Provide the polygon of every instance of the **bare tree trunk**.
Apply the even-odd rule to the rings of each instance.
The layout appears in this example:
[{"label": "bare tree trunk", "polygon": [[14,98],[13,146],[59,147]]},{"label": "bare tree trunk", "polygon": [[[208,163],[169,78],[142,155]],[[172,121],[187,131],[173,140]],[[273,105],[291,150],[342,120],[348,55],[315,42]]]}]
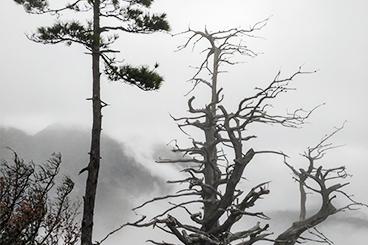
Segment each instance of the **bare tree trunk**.
[{"label": "bare tree trunk", "polygon": [[328,218],[328,217],[336,212],[336,208],[331,204],[330,205],[329,200],[322,207],[319,212],[312,216],[304,220],[298,221],[299,222],[294,222],[290,228],[289,228],[284,232],[278,236],[274,245],[293,245],[297,243],[297,239],[301,236],[300,235],[310,228],[314,227],[319,224],[321,223]]},{"label": "bare tree trunk", "polygon": [[305,190],[304,187],[305,178],[301,178],[301,180],[299,184],[300,198],[300,213],[299,220],[301,221],[306,219],[306,207],[307,195]]},{"label": "bare tree trunk", "polygon": [[[206,152],[204,173],[205,183],[206,184],[213,187],[216,189],[218,188],[213,184],[220,178],[219,171],[217,164],[217,151],[215,134],[216,128],[216,105],[218,100],[217,95],[217,82],[219,55],[219,51],[215,45],[213,44],[212,48],[214,49],[214,60],[212,78],[211,88],[212,92],[210,105],[207,108],[207,112],[204,131],[205,135],[205,143],[204,148]],[[204,189],[202,196],[203,200],[207,200],[204,204],[204,220],[207,220],[207,217],[213,213],[216,206],[214,204],[216,201],[216,193],[212,190],[208,190]],[[213,228],[218,226],[218,222],[209,224],[204,223],[202,227],[202,231],[207,231]]]},{"label": "bare tree trunk", "polygon": [[81,245],[91,245],[92,242],[94,211],[98,178],[100,163],[100,138],[102,127],[102,115],[101,111],[102,107],[100,95],[100,67],[99,69],[100,61],[100,25],[99,21],[100,5],[100,0],[95,0],[94,5],[94,25],[93,30],[94,34],[94,38],[92,50],[92,59],[93,81],[93,93],[92,97],[93,107],[93,120],[90,153],[90,160],[87,168],[88,174],[85,191],[81,238]]},{"label": "bare tree trunk", "polygon": [[[308,174],[309,176],[312,172],[314,168],[314,161],[311,159],[309,159],[309,166],[306,173],[300,173],[296,175],[299,176],[299,182],[300,200],[300,214],[299,221],[302,221],[306,219],[306,215],[307,211],[306,210],[307,194],[305,190],[305,183],[308,178]],[[295,170],[294,173],[296,173]]]}]

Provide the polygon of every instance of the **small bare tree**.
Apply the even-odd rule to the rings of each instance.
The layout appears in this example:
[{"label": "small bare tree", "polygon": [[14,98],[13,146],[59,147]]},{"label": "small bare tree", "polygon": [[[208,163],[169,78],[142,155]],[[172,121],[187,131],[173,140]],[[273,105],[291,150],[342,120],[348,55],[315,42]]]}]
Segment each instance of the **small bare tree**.
[{"label": "small bare tree", "polygon": [[[330,216],[346,209],[350,209],[354,206],[364,206],[368,207],[366,204],[360,203],[352,199],[353,198],[341,189],[350,183],[342,181],[345,179],[352,176],[347,174],[345,166],[325,168],[321,165],[317,165],[317,161],[323,158],[327,151],[339,147],[327,142],[329,139],[338,132],[343,129],[344,125],[338,128],[337,128],[330,134],[323,137],[319,143],[315,146],[307,149],[302,156],[307,159],[309,164],[307,169],[301,168],[297,170],[285,160],[285,164],[290,168],[295,176],[294,179],[299,183],[300,199],[300,212],[299,221],[294,222],[291,227],[277,237],[275,245],[294,245],[299,239],[306,240],[311,240],[333,244],[327,237],[317,230],[316,226],[324,221]],[[312,215],[307,218],[307,191],[320,195],[321,199],[320,209]],[[333,199],[337,198],[339,195],[347,198],[348,202],[345,206],[338,208],[332,203]],[[308,232],[316,237],[312,239],[301,237],[301,234],[306,231],[310,231]]]}]

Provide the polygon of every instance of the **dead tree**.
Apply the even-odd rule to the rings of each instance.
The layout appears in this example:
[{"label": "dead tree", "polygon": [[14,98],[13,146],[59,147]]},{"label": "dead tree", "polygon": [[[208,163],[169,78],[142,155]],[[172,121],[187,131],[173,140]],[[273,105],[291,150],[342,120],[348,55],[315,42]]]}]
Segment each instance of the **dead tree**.
[{"label": "dead tree", "polygon": [[[173,117],[182,131],[191,138],[191,147],[180,147],[177,142],[172,151],[182,156],[176,159],[159,159],[158,163],[172,163],[184,166],[182,170],[188,176],[181,179],[167,182],[182,185],[177,193],[151,199],[133,210],[137,211],[153,202],[168,200],[170,206],[161,213],[153,217],[149,222],[145,222],[146,216],[133,223],[127,223],[107,235],[101,242],[105,241],[111,235],[126,226],[145,227],[156,227],[176,237],[181,245],[249,245],[261,241],[268,241],[276,245],[291,244],[306,230],[323,221],[325,217],[340,210],[332,207],[330,193],[337,192],[345,185],[340,183],[327,187],[326,181],[339,178],[345,168],[324,169],[315,167],[314,161],[320,158],[329,147],[323,144],[329,137],[304,155],[311,161],[310,169],[297,171],[285,161],[286,165],[293,170],[302,190],[302,203],[301,220],[275,239],[270,237],[273,233],[269,231],[268,216],[262,212],[251,209],[261,199],[269,193],[268,182],[259,183],[247,190],[241,189],[239,184],[246,175],[245,169],[257,155],[267,153],[276,154],[287,157],[284,153],[278,151],[250,148],[246,146],[257,136],[249,133],[249,125],[258,124],[279,125],[292,128],[300,127],[314,110],[305,111],[301,109],[282,115],[270,113],[271,103],[281,94],[294,89],[289,85],[296,76],[312,73],[299,70],[285,78],[281,78],[280,71],[266,88],[256,88],[254,94],[241,100],[232,111],[225,107],[225,97],[219,83],[220,66],[225,64],[234,65],[230,58],[238,54],[252,56],[258,55],[245,45],[244,38],[253,37],[253,33],[265,26],[267,19],[246,30],[236,28],[215,32],[189,30],[183,33],[191,35],[186,43],[178,49],[183,49],[192,44],[194,49],[200,41],[207,41],[208,48],[203,51],[206,56],[191,80],[194,85],[191,93],[200,85],[204,85],[210,89],[210,101],[201,108],[194,106],[195,95],[188,99],[188,108],[189,116]],[[322,195],[324,203],[319,213],[307,219],[305,211],[306,188],[313,188],[306,183],[310,178],[322,186],[320,191],[314,190]],[[254,225],[240,228],[234,224],[251,217],[258,219]],[[152,244],[173,245],[164,241],[160,242],[149,240]],[[190,134],[189,129],[195,129],[201,136]],[[338,177],[330,177],[335,173]]]},{"label": "dead tree", "polygon": [[[211,99],[203,108],[196,108],[193,104],[195,100],[194,96],[188,100],[188,106],[189,116],[178,118],[173,117],[182,131],[187,134],[187,128],[194,128],[202,132],[203,140],[192,138],[192,146],[183,149],[177,145],[172,150],[177,153],[182,153],[184,157],[176,159],[159,159],[159,163],[190,163],[182,170],[189,175],[185,179],[169,181],[171,183],[187,184],[187,188],[181,189],[178,193],[150,200],[135,209],[136,210],[152,202],[165,199],[176,199],[177,203],[169,202],[172,206],[160,214],[154,217],[151,222],[144,223],[144,218],[138,222],[125,224],[121,228],[127,225],[157,227],[175,236],[181,243],[186,245],[233,244],[245,245],[254,243],[261,240],[272,240],[268,238],[272,233],[267,231],[269,225],[260,222],[269,218],[262,212],[253,212],[249,210],[261,198],[269,193],[268,182],[258,184],[247,191],[241,190],[238,186],[242,179],[244,171],[247,166],[257,154],[270,153],[284,155],[280,152],[260,150],[245,147],[243,143],[257,137],[246,132],[249,125],[258,123],[263,124],[279,124],[286,127],[299,127],[312,112],[298,109],[292,113],[284,115],[275,115],[268,111],[270,105],[269,101],[290,90],[289,83],[298,75],[309,73],[299,70],[287,78],[281,78],[280,72],[266,88],[256,88],[255,94],[240,101],[232,113],[222,104],[224,97],[222,93],[223,89],[219,87],[218,76],[222,71],[219,66],[226,64],[234,65],[230,58],[235,55],[257,56],[257,54],[248,48],[244,42],[244,38],[253,37],[253,33],[265,26],[268,20],[264,20],[247,30],[236,28],[215,32],[189,30],[183,33],[191,35],[187,42],[178,49],[184,49],[193,43],[193,48],[201,41],[206,41],[209,46],[205,51],[206,57],[191,80],[194,85],[192,90],[203,84],[210,89]],[[258,217],[260,221],[243,230],[233,231],[233,225],[246,216]],[[184,224],[173,212],[182,211],[188,216]],[[165,242],[150,241],[155,244],[170,244]],[[231,156],[234,160],[228,161]]]},{"label": "dead tree", "polygon": [[[326,169],[321,165],[317,165],[317,161],[323,158],[327,151],[339,147],[327,142],[330,138],[338,132],[343,129],[344,126],[335,129],[331,134],[324,136],[316,146],[306,149],[308,150],[301,155],[308,160],[308,169],[301,168],[297,170],[285,160],[285,164],[291,169],[294,175],[294,179],[299,183],[300,197],[300,214],[299,221],[294,222],[291,227],[277,237],[275,245],[293,245],[299,240],[312,240],[332,244],[332,242],[325,236],[317,230],[316,226],[324,221],[330,216],[346,209],[350,209],[354,206],[368,206],[362,203],[356,201],[342,189],[350,183],[342,181],[351,175],[347,174],[345,166],[335,167]],[[307,210],[306,206],[307,200],[307,191],[321,196],[321,204],[319,210],[307,218]],[[339,196],[339,195],[347,198],[348,202],[345,206],[338,208],[331,202]],[[313,239],[301,237],[301,234],[307,231],[315,236]]]}]

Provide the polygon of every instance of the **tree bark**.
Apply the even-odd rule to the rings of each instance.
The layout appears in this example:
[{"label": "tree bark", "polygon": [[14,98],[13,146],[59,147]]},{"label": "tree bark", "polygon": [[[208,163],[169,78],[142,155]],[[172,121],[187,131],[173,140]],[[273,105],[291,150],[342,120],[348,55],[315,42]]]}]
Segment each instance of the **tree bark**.
[{"label": "tree bark", "polygon": [[300,198],[300,212],[299,221],[301,221],[306,219],[306,208],[307,194],[304,188],[304,184],[305,184],[306,177],[301,177],[300,180],[299,184]]},{"label": "tree bark", "polygon": [[336,208],[331,204],[329,203],[325,203],[319,211],[319,212],[312,216],[304,220],[298,221],[299,222],[294,222],[290,228],[289,228],[284,232],[278,236],[274,245],[293,245],[297,243],[297,239],[301,236],[300,235],[310,228],[314,227],[319,224],[323,222],[325,220],[332,214],[336,212]]},{"label": "tree bark", "polygon": [[100,12],[100,0],[94,0],[94,25],[93,27],[94,37],[92,49],[92,55],[93,91],[92,99],[93,107],[93,120],[91,140],[90,159],[87,169],[88,173],[85,192],[81,237],[81,245],[92,245],[92,242],[94,211],[98,178],[100,163],[100,138],[102,127],[102,107],[100,95],[100,22],[99,18]]},{"label": "tree bark", "polygon": [[[214,58],[212,78],[211,89],[211,101],[210,105],[206,109],[206,117],[204,133],[205,133],[205,142],[204,148],[206,153],[204,173],[205,183],[206,184],[215,188],[214,183],[220,178],[219,173],[220,172],[217,165],[217,148],[215,143],[216,139],[215,137],[216,125],[216,104],[218,100],[217,95],[217,82],[219,55],[219,51],[215,45],[214,46],[213,40],[209,40],[211,43],[214,50]],[[208,220],[208,219],[216,210],[213,209],[217,206],[215,204],[217,200],[216,195],[212,190],[203,189],[202,196],[203,200],[207,200],[204,204],[204,221]],[[218,226],[218,222],[203,222],[202,230],[206,232]]]}]

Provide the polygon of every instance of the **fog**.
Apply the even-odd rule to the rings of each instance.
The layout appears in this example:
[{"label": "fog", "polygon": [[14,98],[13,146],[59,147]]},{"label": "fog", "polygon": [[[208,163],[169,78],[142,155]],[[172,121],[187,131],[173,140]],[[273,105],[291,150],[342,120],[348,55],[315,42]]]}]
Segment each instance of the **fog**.
[{"label": "fog", "polygon": [[[238,100],[253,93],[253,88],[267,85],[280,70],[285,78],[302,66],[305,71],[318,71],[314,74],[298,77],[292,85],[296,90],[281,96],[273,105],[275,111],[282,112],[299,108],[310,109],[321,104],[325,104],[313,113],[302,129],[292,130],[274,126],[257,126],[251,129],[259,137],[246,146],[261,150],[281,150],[289,155],[291,163],[300,166],[305,162],[299,155],[308,147],[317,144],[322,137],[347,121],[343,130],[330,139],[335,145],[345,145],[330,152],[322,159],[327,166],[346,166],[349,173],[353,175],[346,191],[355,194],[355,199],[367,203],[368,143],[368,115],[365,110],[368,103],[368,72],[368,2],[363,0],[351,1],[314,0],[290,1],[255,1],[233,0],[226,1],[214,0],[189,1],[177,0],[158,0],[153,6],[153,11],[166,12],[174,33],[185,31],[189,26],[193,29],[216,31],[231,27],[247,28],[257,22],[269,18],[268,24],[256,35],[261,37],[247,40],[248,47],[260,54],[255,58],[239,57],[242,63],[232,67],[223,67],[230,72],[220,75],[220,86],[224,87],[226,105],[233,108]],[[111,169],[101,176],[100,180],[96,226],[96,241],[119,224],[138,218],[129,209],[152,196],[166,193],[172,190],[161,183],[178,175],[177,167],[155,164],[154,160],[162,154],[168,154],[172,146],[167,144],[176,138],[183,147],[191,142],[176,126],[169,114],[180,117],[187,114],[185,94],[193,87],[188,81],[196,71],[189,66],[198,66],[202,60],[200,44],[197,49],[175,52],[178,46],[186,42],[187,35],[172,36],[162,33],[144,36],[123,34],[115,47],[122,51],[117,57],[133,64],[160,64],[158,71],[165,76],[165,82],[158,92],[144,92],[128,85],[102,81],[102,99],[112,106],[104,108],[103,131],[105,136],[120,143],[114,143],[108,155],[122,154],[142,170],[132,167],[137,184],[143,175],[157,182],[148,193],[137,194],[133,185],[126,190],[128,182],[119,182],[119,176],[125,173]],[[89,132],[92,118],[90,101],[85,100],[91,95],[91,69],[90,58],[81,46],[43,45],[30,42],[24,34],[33,32],[37,27],[51,25],[54,17],[29,15],[12,1],[0,1],[0,125],[5,129],[16,128],[26,132],[31,137],[38,135],[52,124],[61,131],[60,125],[68,125],[68,129]],[[253,183],[271,180],[271,194],[256,207],[267,209],[277,217],[283,212],[293,215],[298,207],[297,197],[298,193],[290,172],[276,156],[262,156],[256,158],[246,171],[247,179],[243,184],[246,189]],[[337,245],[346,243],[345,237],[349,237],[349,243],[362,244],[368,239],[366,223],[359,223],[357,217],[367,221],[367,210],[363,209],[357,213],[347,212],[329,223],[330,227],[326,232]],[[129,228],[114,236],[109,244],[142,244],[149,238],[161,241],[162,231],[149,229],[133,230]],[[52,151],[70,151],[51,140],[44,148],[19,155],[27,160],[44,161]],[[78,170],[87,163],[88,136],[75,137],[72,141],[76,143],[83,138],[83,148],[74,153],[82,156],[74,170]],[[192,94],[204,99],[207,91],[201,88]],[[82,185],[85,180],[74,172],[75,177]],[[350,216],[355,218],[351,225],[344,223]],[[118,201],[103,202],[113,195]],[[149,213],[159,209],[160,205],[150,207]],[[143,183],[138,192],[147,189],[147,184]],[[292,222],[288,219],[281,224],[286,227]],[[0,138],[2,144],[10,142]],[[112,209],[110,214],[101,212]]]},{"label": "fog", "polygon": [[[97,197],[94,239],[98,241],[104,238],[107,234],[126,222],[134,222],[141,218],[141,215],[147,215],[147,220],[156,215],[163,212],[168,205],[166,200],[155,203],[133,212],[133,208],[152,198],[174,193],[178,187],[167,185],[165,180],[174,180],[181,177],[177,167],[166,165],[158,171],[151,166],[159,166],[152,162],[159,157],[174,157],[168,150],[165,145],[155,145],[149,155],[138,157],[131,155],[132,150],[122,143],[114,140],[106,135],[102,136],[102,157]],[[32,159],[36,165],[46,161],[54,151],[61,151],[62,157],[61,174],[68,174],[75,182],[75,188],[72,194],[74,198],[80,198],[84,193],[84,175],[78,175],[79,170],[84,167],[88,160],[89,134],[88,129],[69,127],[59,124],[49,126],[37,134],[31,135],[13,128],[0,128],[1,147],[0,156],[10,163],[12,157],[11,152],[4,147],[10,147],[18,152],[16,153],[27,162]],[[298,217],[298,196],[296,183],[292,181],[290,173],[285,167],[275,175],[275,168],[264,171],[273,164],[279,164],[279,168],[283,167],[280,162],[271,158],[265,163],[254,161],[245,172],[245,179],[241,184],[242,190],[248,190],[260,182],[272,180],[269,186],[271,193],[261,200],[257,204],[251,211],[262,211],[272,219],[268,221],[261,221],[264,225],[268,223],[271,225],[270,230],[278,234],[289,227]],[[337,244],[344,244],[353,239],[356,244],[362,244],[367,238],[366,230],[368,226],[368,213],[360,211],[351,211],[333,216],[318,228]],[[174,238],[162,233],[159,229],[127,227],[112,236],[104,243],[109,244],[143,244],[149,239],[175,242]],[[259,220],[255,218],[248,218],[236,225],[238,229],[250,228]],[[311,215],[319,203],[317,198],[309,206]],[[179,213],[179,218],[184,214]],[[336,203],[341,205],[340,201]]]}]

